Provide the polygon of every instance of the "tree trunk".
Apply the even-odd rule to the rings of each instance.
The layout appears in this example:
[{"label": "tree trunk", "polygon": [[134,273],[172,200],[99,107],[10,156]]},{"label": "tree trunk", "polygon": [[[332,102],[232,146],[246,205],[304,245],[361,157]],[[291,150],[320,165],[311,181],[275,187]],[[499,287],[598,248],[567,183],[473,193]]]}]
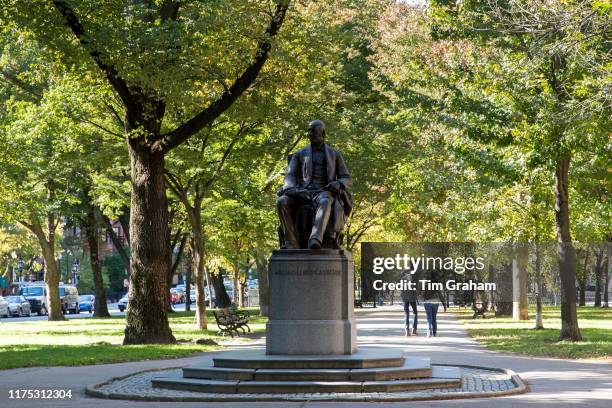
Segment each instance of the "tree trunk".
[{"label": "tree trunk", "polygon": [[45,264],[44,279],[47,295],[47,309],[49,321],[60,321],[65,320],[63,314],[59,293],[60,272],[58,269],[55,258],[55,219],[53,214],[49,213],[47,217],[47,231],[44,231],[39,221],[35,220],[28,226],[36,237],[41,248]]},{"label": "tree trunk", "polygon": [[609,295],[610,287],[609,289],[610,279],[610,274],[607,267],[609,260],[606,263],[606,268],[604,269],[606,273],[605,281],[604,285],[603,300],[601,307],[609,307]]},{"label": "tree trunk", "polygon": [[240,297],[239,293],[240,289],[239,282],[239,276],[238,278],[239,270],[238,261],[236,261],[234,265],[234,267],[232,283],[233,292],[232,301],[235,305],[239,305],[239,297]]},{"label": "tree trunk", "polygon": [[[185,246],[187,239],[187,234],[180,234],[179,230],[180,241],[178,244],[178,250],[175,257],[172,262],[168,274],[167,279],[167,283],[169,290],[172,286],[174,277],[177,273],[185,248]],[[173,306],[170,301],[168,304],[168,313],[174,313],[175,311],[172,306]],[[174,254],[174,250],[176,246],[177,242],[172,242],[170,249],[171,254]]]},{"label": "tree trunk", "polygon": [[226,308],[231,306],[231,301],[223,283],[223,278],[221,272],[217,274],[211,273],[211,280],[213,284],[217,298],[217,303],[216,308]]},{"label": "tree trunk", "polygon": [[[54,212],[48,212],[45,220],[46,226],[46,231],[44,231],[39,220],[37,219],[32,220],[32,223],[27,225],[29,229],[33,232],[37,239],[41,248],[45,264],[44,280],[47,293],[48,321],[60,321],[65,320],[62,309],[59,292],[60,272],[56,263],[55,254],[55,238],[56,220]],[[47,181],[46,185],[47,193],[47,202],[52,203],[54,199],[54,190],[52,181]]]},{"label": "tree trunk", "polygon": [[194,210],[189,212],[192,229],[191,235],[192,233],[191,243],[195,269],[196,303],[196,324],[199,329],[203,330],[207,329],[207,323],[205,293],[205,287],[204,283],[205,277],[205,254],[204,241],[202,233],[201,217],[199,207]]},{"label": "tree trunk", "polygon": [[245,291],[246,287],[246,276],[238,280],[239,292],[239,297],[238,302],[239,308],[243,308],[246,307],[246,295]]},{"label": "tree trunk", "polygon": [[515,246],[515,258],[513,261],[513,320],[529,320],[528,311],[527,280],[527,268],[529,253],[529,249],[527,243],[517,243]]},{"label": "tree trunk", "polygon": [[168,223],[168,206],[164,178],[164,153],[151,153],[140,138],[131,138],[128,143],[128,147],[131,163],[131,174],[132,186],[130,219],[131,281],[129,292],[129,303],[126,314],[127,324],[125,330],[124,344],[174,343],[176,341],[169,326],[167,306],[169,302],[169,290],[166,278],[171,267],[170,237]]},{"label": "tree trunk", "polygon": [[601,302],[602,298],[601,294],[602,276],[603,275],[604,249],[602,246],[596,254],[595,277],[595,288],[594,307],[601,307]]},{"label": "tree trunk", "polygon": [[536,308],[535,329],[544,329],[543,323],[542,296],[543,283],[541,271],[541,252],[540,243],[536,241],[535,246],[535,270],[536,292]]},{"label": "tree trunk", "polygon": [[[487,292],[487,301],[489,310],[494,311],[496,310],[496,302],[495,295],[496,295],[495,291],[491,290]],[[492,264],[489,265],[488,274],[488,278],[489,282],[496,282],[496,276],[495,269]],[[448,297],[447,300],[448,302]]]},{"label": "tree trunk", "polygon": [[167,304],[167,310],[169,314],[175,313],[175,311],[173,307],[174,306],[172,302],[172,293],[171,295],[170,290],[172,287],[172,282],[174,275],[172,268],[170,268],[168,274],[166,278],[166,282],[169,293],[169,301]]},{"label": "tree trunk", "polygon": [[262,250],[257,250],[256,257],[256,264],[258,280],[259,303],[260,311],[260,316],[269,316],[269,292],[268,269],[267,259],[264,254]]},{"label": "tree trunk", "polygon": [[609,293],[611,289],[610,286],[610,276],[612,272],[612,261],[611,257],[612,253],[612,246],[609,241],[606,244],[607,259],[605,271],[606,275],[604,290],[604,298],[603,302],[602,307],[609,307]]},{"label": "tree trunk", "polygon": [[98,245],[98,225],[96,221],[93,204],[87,202],[87,213],[85,219],[85,231],[88,243],[90,263],[92,269],[95,291],[94,316],[97,317],[110,317],[107,306],[104,287],[102,272],[100,265]]},{"label": "tree trunk", "polygon": [[586,276],[584,276],[580,279],[579,284],[579,306],[585,306],[586,302]]},{"label": "tree trunk", "polygon": [[[46,232],[42,238],[43,243],[42,248],[45,261],[45,272],[44,279],[47,291],[47,302],[49,309],[48,321],[64,320],[59,291],[60,271],[58,270],[55,258],[55,240],[56,218],[54,212],[48,212],[46,219]],[[55,193],[52,181],[47,181],[47,199],[49,203],[53,202]]]},{"label": "tree trunk", "polygon": [[576,264],[575,253],[571,238],[570,229],[569,204],[569,173],[570,157],[566,156],[558,160],[555,173],[556,179],[556,201],[555,212],[557,235],[557,253],[560,271],[561,291],[561,320],[562,322],[559,340],[581,341],[582,339],[577,320],[576,293],[575,280],[576,282]]},{"label": "tree trunk", "polygon": [[[606,267],[606,277],[605,281],[603,298],[602,307],[609,307],[609,301],[610,281],[610,275],[609,270],[608,272]],[[608,259],[608,263],[609,265],[609,261]]]},{"label": "tree trunk", "polygon": [[60,321],[65,320],[62,309],[59,291],[60,274],[55,261],[54,250],[49,243],[43,243],[43,257],[45,261],[45,271],[44,278],[47,294],[48,320],[51,321]]},{"label": "tree trunk", "polygon": [[579,306],[585,306],[586,302],[585,303],[586,291],[586,287],[588,275],[588,265],[589,253],[589,249],[587,246],[586,250],[582,273],[581,273],[579,277]]},{"label": "tree trunk", "polygon": [[123,212],[118,216],[118,220],[119,222],[122,227],[125,239],[128,246],[130,245],[130,221],[131,217],[129,208],[125,208]]},{"label": "tree trunk", "polygon": [[189,250],[186,256],[186,269],[185,290],[186,288],[185,297],[185,311],[191,311],[191,297],[190,293],[191,289],[192,273],[192,269],[193,255],[192,257],[193,250],[193,246],[191,245]]},{"label": "tree trunk", "polygon": [[208,288],[210,301],[209,305],[211,308],[216,307],[216,292],[210,276],[210,274],[207,267],[205,266],[204,270],[205,280],[205,287]]}]

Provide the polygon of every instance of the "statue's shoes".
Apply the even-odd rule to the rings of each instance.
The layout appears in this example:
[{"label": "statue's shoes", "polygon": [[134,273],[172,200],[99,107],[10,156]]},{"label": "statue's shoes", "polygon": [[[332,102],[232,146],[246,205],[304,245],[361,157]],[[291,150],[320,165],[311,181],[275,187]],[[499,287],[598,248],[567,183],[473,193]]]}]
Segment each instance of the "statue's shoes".
[{"label": "statue's shoes", "polygon": [[319,249],[321,248],[321,244],[318,240],[314,239],[310,239],[308,245],[310,250],[311,249]]}]

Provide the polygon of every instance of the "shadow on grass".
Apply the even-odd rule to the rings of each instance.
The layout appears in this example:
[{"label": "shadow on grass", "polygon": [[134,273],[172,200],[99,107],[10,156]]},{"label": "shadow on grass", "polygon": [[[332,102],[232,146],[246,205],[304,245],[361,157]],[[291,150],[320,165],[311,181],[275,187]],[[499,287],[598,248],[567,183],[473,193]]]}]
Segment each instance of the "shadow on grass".
[{"label": "shadow on grass", "polygon": [[128,346],[107,344],[68,345],[22,345],[0,346],[0,369],[40,366],[69,366],[110,363],[144,360],[174,358],[183,357],[195,353],[220,349],[216,346],[191,344],[157,345],[132,345]]},{"label": "shadow on grass", "polygon": [[469,334],[492,350],[530,355],[577,359],[578,358],[598,358],[612,356],[612,331],[605,329],[591,329],[587,328],[580,330],[584,340],[580,342],[558,341],[559,335],[559,329],[545,329],[541,330],[527,329],[478,329],[468,329]]},{"label": "shadow on grass", "polygon": [[[215,350],[222,346],[194,344],[194,340],[204,338],[217,342],[225,338],[220,336],[211,310],[207,312],[209,330],[200,330],[194,325],[195,312],[176,312],[169,315],[170,326],[179,343],[171,345],[137,345],[121,346],[125,327],[125,316],[90,319],[75,319],[59,322],[42,321],[3,323],[0,333],[0,369],[37,366],[66,366],[96,364],[155,359],[161,359],[186,356],[194,353]],[[264,332],[266,319],[258,317],[258,309],[246,309],[251,316],[250,326],[254,333]],[[241,336],[234,339],[240,341],[246,338]],[[248,338],[255,337],[249,334]]]},{"label": "shadow on grass", "polygon": [[511,316],[495,317],[490,312],[486,319],[472,319],[470,310],[463,309],[454,311],[467,328],[469,334],[492,350],[496,351],[516,353],[527,355],[576,359],[581,358],[612,358],[612,310],[607,308],[583,307],[578,308],[578,320],[583,340],[582,342],[558,341],[560,330],[560,307],[548,306],[543,309],[544,330],[533,330],[535,314],[533,307],[529,309],[529,320],[513,320]]}]

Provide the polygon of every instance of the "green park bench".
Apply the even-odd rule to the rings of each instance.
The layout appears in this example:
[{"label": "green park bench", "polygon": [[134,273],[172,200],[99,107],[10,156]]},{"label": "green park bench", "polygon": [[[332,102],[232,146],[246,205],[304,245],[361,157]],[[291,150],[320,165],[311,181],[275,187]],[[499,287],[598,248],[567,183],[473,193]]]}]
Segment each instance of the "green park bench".
[{"label": "green park bench", "polygon": [[250,332],[250,328],[248,325],[250,318],[248,312],[240,310],[234,307],[221,309],[213,310],[213,314],[220,331],[222,335],[228,334],[233,338],[235,332],[236,336],[240,334],[238,330],[240,330],[244,333],[246,333],[245,328]]}]

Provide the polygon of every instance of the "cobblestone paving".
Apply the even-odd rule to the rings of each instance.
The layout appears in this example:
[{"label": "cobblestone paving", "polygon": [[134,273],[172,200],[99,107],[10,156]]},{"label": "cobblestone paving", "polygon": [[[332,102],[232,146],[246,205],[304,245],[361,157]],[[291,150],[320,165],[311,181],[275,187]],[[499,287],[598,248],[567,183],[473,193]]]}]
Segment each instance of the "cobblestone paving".
[{"label": "cobblestone paving", "polygon": [[486,396],[505,395],[519,390],[519,386],[513,382],[509,374],[491,370],[461,367],[462,387],[387,393],[313,393],[287,394],[248,394],[244,393],[228,394],[216,394],[155,388],[151,387],[151,378],[158,376],[171,376],[182,377],[182,371],[178,369],[142,372],[124,378],[110,381],[100,386],[90,387],[89,393],[101,397],[124,399],[151,400],[160,401],[222,401],[303,400],[319,401],[328,400],[361,401],[423,400],[434,399],[472,398]]}]

